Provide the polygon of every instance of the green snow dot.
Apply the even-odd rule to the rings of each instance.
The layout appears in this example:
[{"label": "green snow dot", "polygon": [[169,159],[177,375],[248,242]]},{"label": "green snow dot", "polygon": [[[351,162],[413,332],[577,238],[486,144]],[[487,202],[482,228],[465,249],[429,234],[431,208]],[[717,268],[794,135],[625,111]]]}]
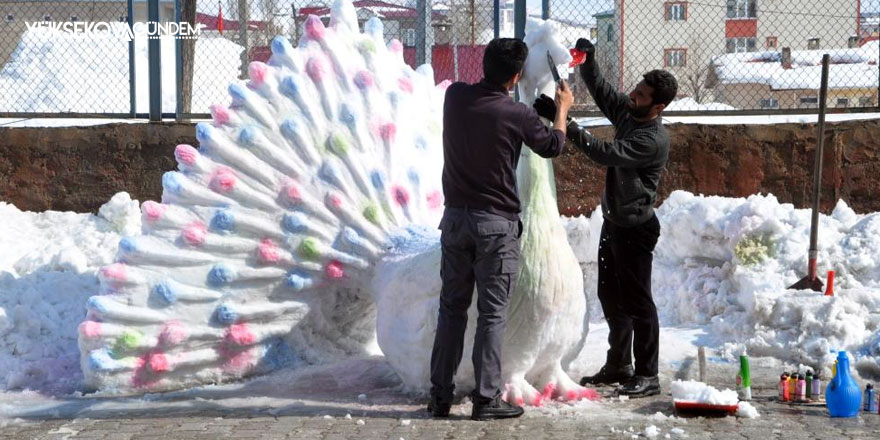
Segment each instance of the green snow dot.
[{"label": "green snow dot", "polygon": [[348,140],[342,135],[337,133],[333,133],[330,138],[330,144],[332,151],[338,155],[343,156],[347,155],[350,147]]},{"label": "green snow dot", "polygon": [[363,212],[363,216],[372,223],[378,225],[378,210],[375,205],[371,204],[365,208]]},{"label": "green snow dot", "polygon": [[376,51],[376,46],[374,42],[370,39],[365,39],[360,42],[359,47],[360,51],[365,52],[371,53],[375,53]]},{"label": "green snow dot", "polygon": [[317,240],[310,238],[305,238],[300,245],[299,250],[305,258],[314,260],[319,258],[321,254],[318,244]]},{"label": "green snow dot", "polygon": [[129,351],[139,346],[143,338],[139,332],[132,330],[126,330],[115,340],[115,351]]}]

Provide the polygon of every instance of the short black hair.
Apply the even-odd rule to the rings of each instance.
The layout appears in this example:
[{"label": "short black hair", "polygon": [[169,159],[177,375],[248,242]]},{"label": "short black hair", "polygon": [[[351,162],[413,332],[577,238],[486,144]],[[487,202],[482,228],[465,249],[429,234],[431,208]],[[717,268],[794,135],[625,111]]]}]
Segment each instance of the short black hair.
[{"label": "short black hair", "polygon": [[496,38],[491,40],[485,50],[483,58],[483,70],[484,78],[489,82],[498,85],[502,85],[506,83],[522,70],[529,51],[527,46],[522,40],[513,38]]},{"label": "short black hair", "polygon": [[663,70],[652,70],[643,75],[645,83],[653,89],[652,102],[653,105],[660,104],[668,105],[677,96],[678,90],[678,84],[676,79],[670,72]]}]

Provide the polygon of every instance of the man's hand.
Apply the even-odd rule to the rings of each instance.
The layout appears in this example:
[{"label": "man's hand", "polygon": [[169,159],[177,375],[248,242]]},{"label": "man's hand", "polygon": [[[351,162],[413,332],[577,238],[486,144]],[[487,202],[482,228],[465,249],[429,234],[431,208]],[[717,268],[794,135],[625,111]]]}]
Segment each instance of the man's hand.
[{"label": "man's hand", "polygon": [[595,47],[588,39],[584,38],[579,38],[576,43],[575,49],[586,54],[587,56],[587,60],[593,59],[595,52]]},{"label": "man's hand", "polygon": [[574,99],[573,95],[567,81],[563,80],[557,84],[555,99],[555,107],[564,111],[566,115],[571,106],[573,105]]},{"label": "man's hand", "polygon": [[539,98],[537,98],[533,105],[534,108],[538,114],[538,115],[551,121],[555,120],[557,109],[556,101],[543,93]]}]

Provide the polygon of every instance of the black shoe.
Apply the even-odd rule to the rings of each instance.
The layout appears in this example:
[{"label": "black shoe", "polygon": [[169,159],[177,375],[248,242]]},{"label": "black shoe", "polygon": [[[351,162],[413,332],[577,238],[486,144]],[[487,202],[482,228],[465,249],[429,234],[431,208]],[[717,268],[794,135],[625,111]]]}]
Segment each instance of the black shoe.
[{"label": "black shoe", "polygon": [[471,417],[473,420],[484,421],[488,420],[512,418],[520,417],[524,412],[523,408],[509,403],[499,398],[494,399],[494,400],[484,404],[474,403]]},{"label": "black shoe", "polygon": [[448,417],[450,412],[451,406],[451,402],[446,402],[440,401],[440,399],[432,396],[427,406],[427,411],[431,413],[435,417]]},{"label": "black shoe", "polygon": [[630,380],[634,375],[634,371],[632,365],[627,365],[620,368],[609,368],[607,365],[602,367],[598,373],[592,376],[586,376],[581,378],[580,383],[581,386],[592,385],[610,385],[616,383],[624,383]]},{"label": "black shoe", "polygon": [[629,381],[625,383],[617,389],[619,395],[624,395],[632,397],[645,397],[660,394],[659,378],[656,376],[635,376]]}]

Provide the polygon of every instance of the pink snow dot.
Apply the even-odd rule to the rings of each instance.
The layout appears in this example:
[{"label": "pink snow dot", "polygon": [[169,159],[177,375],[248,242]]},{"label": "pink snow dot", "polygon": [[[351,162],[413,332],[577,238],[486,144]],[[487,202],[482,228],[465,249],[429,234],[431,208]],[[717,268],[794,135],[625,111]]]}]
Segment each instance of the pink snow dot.
[{"label": "pink snow dot", "polygon": [[162,217],[167,208],[167,206],[157,203],[153,201],[145,201],[142,206],[143,211],[146,215],[148,221],[156,221]]},{"label": "pink snow dot", "polygon": [[392,122],[380,125],[380,135],[384,142],[393,142],[396,135],[396,125]]},{"label": "pink snow dot", "polygon": [[451,81],[447,79],[442,81],[436,86],[439,90],[444,91],[453,83]]},{"label": "pink snow dot", "polygon": [[284,191],[285,195],[289,201],[294,203],[298,203],[302,201],[302,197],[300,189],[298,185],[293,182],[289,182],[286,187]]},{"label": "pink snow dot", "polygon": [[86,321],[81,323],[79,327],[79,333],[91,339],[97,338],[102,335],[102,331],[101,324],[97,322],[93,321]]},{"label": "pink snow dot", "polygon": [[218,191],[228,193],[235,189],[237,178],[232,170],[225,168],[219,168],[214,174],[211,181],[212,188]]},{"label": "pink snow dot", "polygon": [[161,344],[170,346],[177,345],[185,340],[187,336],[187,332],[183,324],[178,321],[169,321],[164,324],[159,336],[159,341]]},{"label": "pink snow dot", "polygon": [[589,388],[584,388],[584,389],[580,391],[579,396],[580,399],[587,399],[593,401],[601,399],[597,391],[593,389]]},{"label": "pink snow dot", "polygon": [[542,397],[548,399],[552,399],[553,396],[556,390],[556,384],[553,382],[551,382],[546,385],[545,386],[542,393]]},{"label": "pink snow dot", "polygon": [[207,226],[201,222],[196,221],[186,227],[183,232],[183,239],[189,244],[193,246],[201,246],[204,242],[207,232]]},{"label": "pink snow dot", "polygon": [[306,69],[307,73],[312,80],[316,82],[321,82],[326,72],[326,64],[323,57],[316,55],[309,59],[306,65]]},{"label": "pink snow dot", "polygon": [[217,104],[212,104],[209,108],[212,115],[212,118],[216,126],[225,125],[229,122],[231,118],[229,111],[225,106]]},{"label": "pink snow dot", "polygon": [[309,38],[314,40],[318,40],[323,39],[326,33],[326,29],[323,23],[317,16],[313,15],[309,15],[306,22],[306,33]]},{"label": "pink snow dot", "polygon": [[339,261],[334,260],[327,265],[325,271],[327,275],[330,279],[341,279],[344,275],[344,271],[342,265]]},{"label": "pink snow dot", "polygon": [[328,197],[329,203],[334,207],[338,208],[342,206],[343,202],[341,198],[338,194],[330,194]]},{"label": "pink snow dot", "polygon": [[407,206],[409,202],[409,195],[405,188],[398,186],[393,186],[392,191],[393,197],[396,203],[401,206]]},{"label": "pink snow dot", "polygon": [[401,89],[402,90],[408,93],[413,93],[414,88],[412,80],[406,77],[402,77],[398,80],[398,84]]},{"label": "pink snow dot", "polygon": [[443,196],[437,189],[428,194],[427,199],[428,207],[431,209],[436,209],[443,205]]},{"label": "pink snow dot", "polygon": [[160,352],[156,352],[149,355],[149,365],[151,370],[155,372],[165,372],[169,371],[170,367],[169,361],[167,357],[164,353]]},{"label": "pink snow dot", "polygon": [[401,42],[397,39],[395,38],[388,43],[389,50],[394,53],[398,54],[403,52],[403,46]]},{"label": "pink snow dot", "polygon": [[175,150],[175,156],[178,162],[188,166],[193,166],[198,158],[199,154],[197,150],[190,145],[186,144],[179,144]]},{"label": "pink snow dot", "polygon": [[243,323],[239,324],[234,324],[227,330],[225,338],[228,342],[238,345],[253,345],[256,341],[256,337],[247,324]]},{"label": "pink snow dot", "polygon": [[274,263],[279,261],[281,257],[278,246],[270,239],[262,239],[258,251],[260,259],[264,262],[270,263]]},{"label": "pink snow dot", "polygon": [[268,71],[268,67],[265,63],[257,61],[249,63],[248,70],[249,76],[253,85],[257,86],[262,85],[265,81]]},{"label": "pink snow dot", "polygon": [[236,375],[240,375],[248,371],[254,364],[256,357],[254,353],[255,348],[251,348],[243,351],[224,350],[220,351],[222,355],[227,358],[221,367],[224,372]]},{"label": "pink snow dot", "polygon": [[571,390],[566,393],[565,399],[569,401],[574,401],[578,400],[579,394],[576,390]]},{"label": "pink snow dot", "polygon": [[361,70],[355,74],[354,81],[357,86],[361,89],[366,89],[372,87],[374,83],[374,79],[372,73],[366,70]]},{"label": "pink snow dot", "polygon": [[120,281],[127,281],[126,265],[122,263],[115,263],[102,267],[100,270],[101,275],[106,279]]},{"label": "pink snow dot", "polygon": [[521,407],[522,406],[524,405],[524,399],[522,397],[518,397],[516,400],[516,405]]}]

